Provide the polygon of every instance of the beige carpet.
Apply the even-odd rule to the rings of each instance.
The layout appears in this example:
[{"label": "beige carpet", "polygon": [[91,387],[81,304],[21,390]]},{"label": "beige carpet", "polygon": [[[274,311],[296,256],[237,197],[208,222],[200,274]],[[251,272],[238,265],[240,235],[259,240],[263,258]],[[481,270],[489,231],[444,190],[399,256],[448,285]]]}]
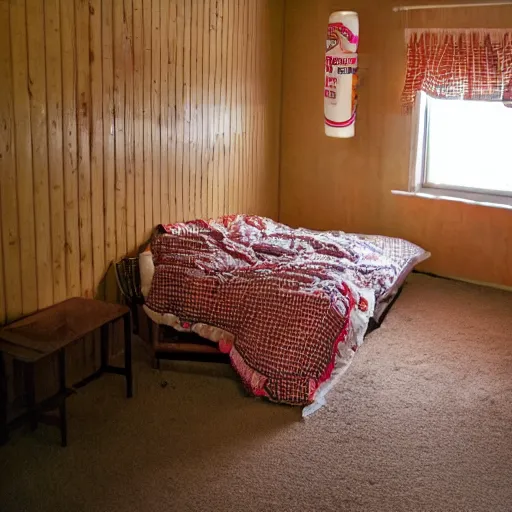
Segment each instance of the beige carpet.
[{"label": "beige carpet", "polygon": [[329,405],[304,422],[298,409],[275,405],[246,397],[228,366],[168,364],[163,372],[150,371],[141,349],[136,369],[136,397],[130,401],[124,400],[122,379],[106,375],[69,399],[70,447],[61,450],[55,429],[43,426],[35,433],[17,432],[8,446],[0,449],[0,511],[5,512],[40,511],[295,511],[441,511],[512,512],[512,294],[471,285],[414,275],[382,328],[371,335],[343,379],[329,396]]}]

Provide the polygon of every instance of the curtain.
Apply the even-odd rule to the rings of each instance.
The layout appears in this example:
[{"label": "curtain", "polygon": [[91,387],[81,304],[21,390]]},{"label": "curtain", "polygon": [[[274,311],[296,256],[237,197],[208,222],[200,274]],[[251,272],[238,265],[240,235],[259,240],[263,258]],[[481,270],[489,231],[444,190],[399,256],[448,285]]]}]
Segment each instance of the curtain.
[{"label": "curtain", "polygon": [[512,30],[455,30],[451,29],[421,30],[410,29],[406,31],[407,47],[407,69],[405,83],[402,95],[402,103],[405,113],[411,113],[418,91],[423,91],[436,98],[497,101],[508,102],[512,101]]}]

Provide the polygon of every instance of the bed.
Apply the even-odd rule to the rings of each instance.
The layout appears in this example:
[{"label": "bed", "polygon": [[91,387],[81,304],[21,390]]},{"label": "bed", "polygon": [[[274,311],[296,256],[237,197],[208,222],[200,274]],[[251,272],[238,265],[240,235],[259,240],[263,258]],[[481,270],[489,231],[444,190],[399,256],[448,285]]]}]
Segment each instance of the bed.
[{"label": "bed", "polygon": [[152,335],[155,349],[159,347],[159,334],[163,326],[179,333],[190,333],[203,339],[209,351],[225,354],[250,394],[277,402],[303,407],[303,414],[308,415],[325,403],[325,395],[347,369],[370,326],[379,325],[408,275],[416,265],[430,256],[425,250],[403,239],[346,233],[338,231],[321,232],[301,228],[295,229],[262,217],[246,215],[232,215],[209,221],[198,220],[159,227],[150,244],[139,256],[141,306],[154,327]]}]

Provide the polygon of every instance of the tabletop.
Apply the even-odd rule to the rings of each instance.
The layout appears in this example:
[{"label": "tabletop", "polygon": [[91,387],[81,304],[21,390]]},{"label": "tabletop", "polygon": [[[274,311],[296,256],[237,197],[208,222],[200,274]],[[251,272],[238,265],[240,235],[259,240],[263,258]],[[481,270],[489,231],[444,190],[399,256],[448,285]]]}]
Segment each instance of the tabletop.
[{"label": "tabletop", "polygon": [[109,303],[93,299],[79,298],[72,298],[42,310],[6,326],[0,330],[0,351],[26,362],[34,362],[50,354],[83,337],[104,325],[119,319],[130,312],[127,306]]}]

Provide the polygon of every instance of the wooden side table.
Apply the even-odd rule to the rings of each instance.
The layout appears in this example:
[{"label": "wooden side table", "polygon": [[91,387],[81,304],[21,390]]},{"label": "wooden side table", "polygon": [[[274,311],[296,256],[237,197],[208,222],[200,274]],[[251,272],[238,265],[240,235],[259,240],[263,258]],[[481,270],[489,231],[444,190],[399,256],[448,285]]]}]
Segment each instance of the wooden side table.
[{"label": "wooden side table", "polygon": [[[106,372],[119,374],[125,376],[127,397],[133,397],[132,380],[131,316],[129,307],[91,299],[73,298],[43,310],[11,324],[0,330],[0,445],[7,443],[9,430],[27,418],[33,431],[36,427],[39,421],[57,425],[60,429],[62,446],[67,446],[67,423],[65,398],[72,392],[66,387],[66,371],[65,348],[94,331],[101,328],[101,365],[100,370],[85,380],[88,382]],[[27,413],[9,424],[7,416],[7,378],[5,368],[4,353],[23,364],[24,382],[27,401]],[[60,385],[58,393],[38,405],[35,399],[35,390],[34,367],[36,362],[48,357],[57,353],[59,380]],[[114,367],[109,364],[109,324],[121,319],[124,323],[124,354],[125,368]],[[43,412],[59,408],[59,418],[45,417]]]}]

